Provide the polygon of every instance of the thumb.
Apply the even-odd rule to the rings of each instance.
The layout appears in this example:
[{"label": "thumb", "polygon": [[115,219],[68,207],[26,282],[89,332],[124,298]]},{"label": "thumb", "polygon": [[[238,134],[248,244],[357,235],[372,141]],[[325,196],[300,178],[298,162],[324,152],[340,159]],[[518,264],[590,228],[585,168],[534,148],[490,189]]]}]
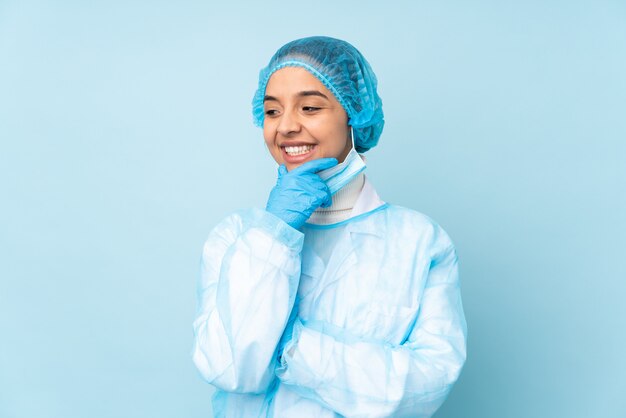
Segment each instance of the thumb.
[{"label": "thumb", "polygon": [[278,177],[279,179],[284,176],[288,172],[285,165],[283,164],[284,165],[280,165],[278,169]]}]

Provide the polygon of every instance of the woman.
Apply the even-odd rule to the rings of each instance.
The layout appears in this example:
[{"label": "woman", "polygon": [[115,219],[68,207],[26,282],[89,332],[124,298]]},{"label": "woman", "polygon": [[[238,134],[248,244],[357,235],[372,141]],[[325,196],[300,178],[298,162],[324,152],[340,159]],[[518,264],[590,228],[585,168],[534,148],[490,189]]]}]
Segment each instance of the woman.
[{"label": "woman", "polygon": [[255,123],[262,127],[267,148],[279,166],[277,183],[269,195],[266,209],[248,209],[229,216],[212,231],[203,249],[198,315],[194,323],[195,338],[193,359],[204,378],[218,389],[213,401],[215,417],[327,417],[348,416],[371,417],[430,417],[444,401],[465,362],[466,326],[461,302],[455,250],[447,234],[429,218],[412,210],[384,203],[363,174],[364,162],[360,155],[376,145],[384,124],[376,78],[365,58],[349,43],[327,37],[311,37],[290,42],[277,51],[261,74],[253,103]]}]

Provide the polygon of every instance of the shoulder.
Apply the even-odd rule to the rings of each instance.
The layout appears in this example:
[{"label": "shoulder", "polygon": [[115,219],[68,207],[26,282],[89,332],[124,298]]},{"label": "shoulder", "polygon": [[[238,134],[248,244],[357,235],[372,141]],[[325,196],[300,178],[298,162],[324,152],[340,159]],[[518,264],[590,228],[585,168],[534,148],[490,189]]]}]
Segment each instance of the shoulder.
[{"label": "shoulder", "polygon": [[218,241],[226,243],[232,243],[245,236],[246,240],[257,243],[267,242],[269,245],[273,241],[278,241],[288,246],[297,248],[301,247],[303,239],[303,234],[286,223],[277,217],[264,210],[257,208],[251,208],[237,211],[229,215],[213,228],[208,237],[205,245],[212,245],[213,241]]},{"label": "shoulder", "polygon": [[454,245],[450,237],[441,225],[430,217],[418,211],[398,205],[388,204],[384,211],[381,212],[387,233],[391,237],[398,237],[402,242],[413,241],[422,246],[428,246],[431,250],[435,254],[440,252],[454,250]]}]

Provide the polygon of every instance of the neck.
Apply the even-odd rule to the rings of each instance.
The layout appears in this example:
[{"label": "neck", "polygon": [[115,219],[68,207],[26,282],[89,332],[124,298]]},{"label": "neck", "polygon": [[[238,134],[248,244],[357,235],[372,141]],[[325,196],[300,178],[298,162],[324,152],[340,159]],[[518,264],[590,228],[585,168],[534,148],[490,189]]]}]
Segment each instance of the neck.
[{"label": "neck", "polygon": [[310,224],[325,225],[333,224],[348,219],[363,187],[365,180],[365,175],[361,173],[332,196],[332,205],[326,208],[318,208],[311,216],[308,221]]}]

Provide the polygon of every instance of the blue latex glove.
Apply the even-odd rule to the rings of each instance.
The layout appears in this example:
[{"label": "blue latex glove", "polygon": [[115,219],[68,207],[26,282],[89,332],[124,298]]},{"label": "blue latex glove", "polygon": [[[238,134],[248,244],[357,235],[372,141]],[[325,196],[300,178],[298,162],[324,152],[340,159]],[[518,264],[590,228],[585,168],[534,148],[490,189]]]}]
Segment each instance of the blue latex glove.
[{"label": "blue latex glove", "polygon": [[315,173],[334,166],[339,162],[334,158],[323,158],[309,161],[289,172],[284,165],[279,166],[277,182],[271,192],[267,203],[266,210],[283,220],[295,229],[301,228],[315,210],[319,207],[328,207],[332,202],[330,191],[325,182]]}]

